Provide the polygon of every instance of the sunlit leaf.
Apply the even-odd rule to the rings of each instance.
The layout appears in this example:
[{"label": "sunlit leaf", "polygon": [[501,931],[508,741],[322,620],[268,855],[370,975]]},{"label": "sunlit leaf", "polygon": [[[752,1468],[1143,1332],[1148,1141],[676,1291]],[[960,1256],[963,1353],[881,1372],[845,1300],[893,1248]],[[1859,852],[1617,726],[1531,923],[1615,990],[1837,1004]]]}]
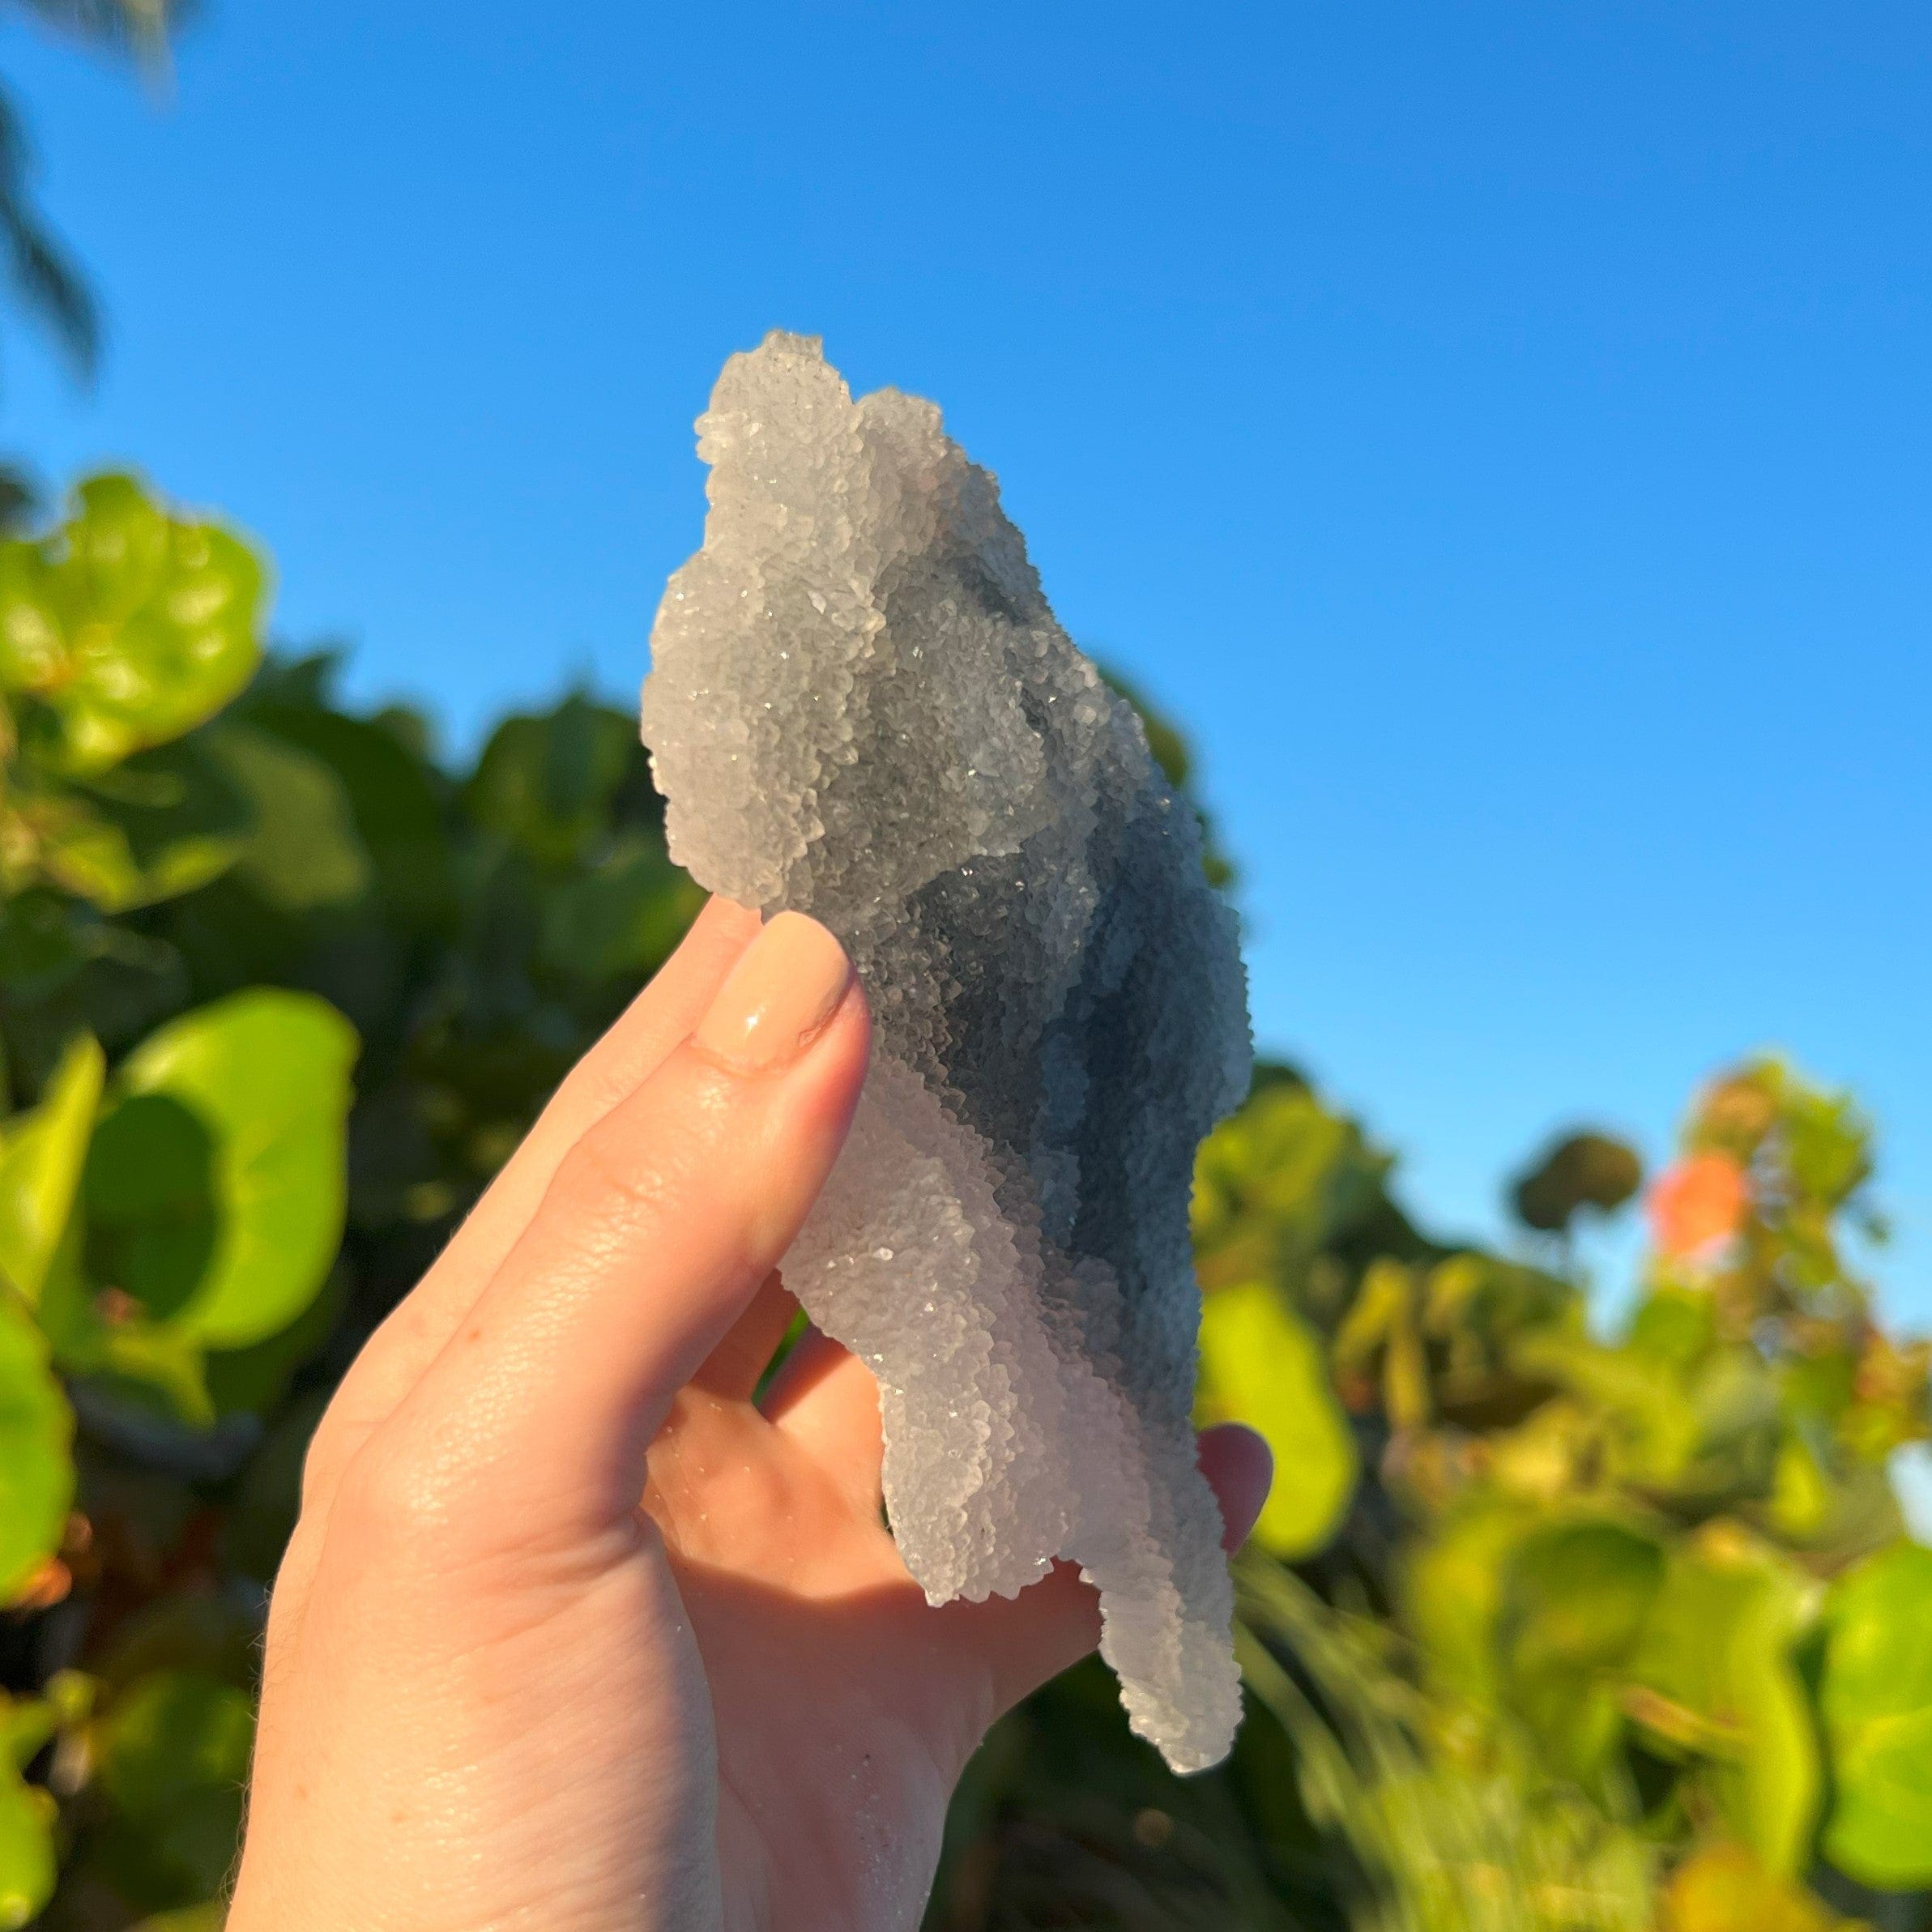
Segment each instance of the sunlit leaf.
[{"label": "sunlit leaf", "polygon": [[37,1302],[71,1222],[104,1079],[104,1060],[98,1043],[83,1034],[68,1047],[36,1107],[0,1124],[0,1274],[30,1304]]},{"label": "sunlit leaf", "polygon": [[1592,1776],[1620,1734],[1623,1722],[1618,1688],[1622,1672],[1639,1643],[1665,1573],[1665,1555],[1653,1535],[1631,1524],[1607,1516],[1584,1516],[1543,1524],[1514,1546],[1505,1564],[1495,1626],[1503,1692],[1549,1750],[1555,1765],[1580,1778]]},{"label": "sunlit leaf", "polygon": [[1660,1737],[1676,1742],[1714,1761],[1714,1784],[1734,1831],[1769,1872],[1786,1877],[1800,1871],[1806,1862],[1819,1794],[1820,1770],[1809,1705],[1790,1654],[1802,1612],[1802,1585],[1793,1572],[1764,1552],[1708,1546],[1678,1550],[1673,1558],[1631,1674],[1634,1683],[1658,1702],[1636,1701],[1636,1713]]},{"label": "sunlit leaf", "polygon": [[70,1453],[74,1422],[66,1399],[51,1371],[48,1344],[19,1297],[0,1287],[0,1606],[6,1603],[59,1545],[73,1494],[74,1471]]},{"label": "sunlit leaf", "polygon": [[80,484],[75,514],[48,539],[0,543],[0,685],[32,702],[28,741],[49,766],[75,774],[99,771],[136,751],[174,739],[214,714],[244,686],[258,660],[264,585],[262,565],[244,541],[215,524],[174,518],[131,476],[104,474]]},{"label": "sunlit leaf", "polygon": [[172,1910],[143,1918],[130,1932],[220,1932],[226,1921],[226,1909],[218,1900]]},{"label": "sunlit leaf", "polygon": [[1273,1455],[1276,1478],[1252,1535],[1259,1546],[1290,1560],[1311,1555],[1329,1542],[1346,1512],[1359,1471],[1354,1437],[1330,1387],[1323,1351],[1314,1335],[1270,1285],[1252,1283],[1220,1290],[1205,1299],[1201,1328],[1200,1410],[1204,1420],[1243,1422],[1265,1438]]},{"label": "sunlit leaf", "polygon": [[10,1765],[0,1765],[0,1932],[11,1932],[32,1922],[53,1895],[57,1874],[53,1835],[55,1807],[49,1794],[25,1783]]},{"label": "sunlit leaf", "polygon": [[1809,1891],[1771,1873],[1742,1845],[1719,1843],[1696,1853],[1677,1869],[1665,1891],[1661,1932],[1828,1932],[1846,1923]]},{"label": "sunlit leaf", "polygon": [[150,1038],[123,1064],[111,1086],[86,1175],[92,1263],[97,1279],[121,1290],[177,1334],[211,1348],[245,1347],[279,1331],[308,1307],[326,1276],[340,1238],[344,1207],[344,1134],[356,1039],[335,1009],[310,996],[261,990],[237,995],[186,1016]]},{"label": "sunlit leaf", "polygon": [[1535,1519],[1524,1508],[1484,1499],[1456,1512],[1406,1553],[1402,1571],[1402,1601],[1406,1622],[1421,1644],[1431,1677],[1461,1697],[1483,1705],[1495,1701],[1500,1689],[1496,1629],[1508,1555]]},{"label": "sunlit leaf", "polygon": [[231,784],[198,738],[139,753],[89,781],[51,787],[15,798],[19,823],[32,839],[37,875],[110,912],[122,912],[194,891],[227,869],[245,850],[255,826],[248,798]]},{"label": "sunlit leaf", "polygon": [[1868,1884],[1895,1890],[1932,1883],[1932,1549],[1902,1542],[1869,1559],[1838,1582],[1826,1609],[1827,1645],[1819,1703],[1830,1744],[1834,1800],[1823,1840],[1832,1862]]}]

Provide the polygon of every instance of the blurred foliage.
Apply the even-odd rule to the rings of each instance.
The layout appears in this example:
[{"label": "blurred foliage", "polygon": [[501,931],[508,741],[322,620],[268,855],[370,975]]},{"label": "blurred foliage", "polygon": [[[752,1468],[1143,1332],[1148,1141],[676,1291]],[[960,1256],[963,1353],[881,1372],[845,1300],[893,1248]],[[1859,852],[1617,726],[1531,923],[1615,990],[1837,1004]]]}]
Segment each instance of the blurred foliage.
[{"label": "blurred foliage", "polygon": [[[1649,1188],[1655,1239],[1626,1317],[1593,1326],[1568,1232],[1637,1192],[1636,1156],[1601,1134],[1570,1136],[1517,1180],[1521,1252],[1499,1255],[1434,1241],[1396,1203],[1389,1157],[1290,1068],[1264,1067],[1248,1103],[1201,1149],[1194,1230],[1205,1289],[1201,1418],[1247,1419],[1273,1444],[1282,1478],[1236,1576],[1248,1717],[1226,1765],[1182,1782],[1127,1733],[1111,1678],[1090,1662],[1001,1721],[971,1768],[952,1814],[932,1932],[1290,1927],[1367,1932],[1816,1932],[1854,1920],[1902,1932],[1932,1926],[1932,1555],[1904,1538],[1887,1464],[1929,1434],[1926,1348],[1889,1333],[1851,1258],[1881,1232],[1866,1204],[1870,1135],[1856,1107],[1765,1059],[1724,1075],[1691,1107],[1680,1156]],[[40,1920],[57,1932],[211,1932],[237,1829],[265,1592],[291,1525],[307,1434],[360,1341],[419,1276],[569,1065],[676,943],[700,897],[670,862],[633,718],[580,695],[503,723],[467,766],[440,761],[421,717],[343,706],[328,659],[263,655],[264,567],[246,540],[113,476],[84,483],[58,527],[0,547],[0,1927]],[[1185,748],[1156,719],[1149,736],[1179,782]]]}]

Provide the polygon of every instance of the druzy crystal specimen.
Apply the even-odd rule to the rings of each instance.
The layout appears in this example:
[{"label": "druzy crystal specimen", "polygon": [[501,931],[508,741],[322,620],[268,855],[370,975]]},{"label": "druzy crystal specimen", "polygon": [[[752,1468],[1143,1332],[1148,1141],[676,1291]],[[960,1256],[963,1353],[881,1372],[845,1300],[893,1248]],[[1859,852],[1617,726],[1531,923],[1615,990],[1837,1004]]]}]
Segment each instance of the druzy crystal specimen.
[{"label": "druzy crystal specimen", "polygon": [[672,577],[655,625],[643,715],[673,854],[707,888],[767,911],[795,907],[826,923],[854,957],[876,1018],[875,1057],[848,1147],[783,1272],[812,1318],[872,1366],[881,1392],[887,1513],[905,1561],[933,1601],[1015,1593],[1066,1557],[1098,1587],[1109,1660],[1135,1728],[1183,1770],[1211,1764],[1229,1748],[1239,1709],[1218,1507],[1196,1466],[1190,1415],[1199,1311],[1187,1214],[1196,1144],[1246,1090],[1251,1051],[1235,921],[1204,877],[1198,822],[1162,782],[1138,720],[1056,623],[992,478],[947,439],[933,404],[886,389],[855,401],[814,339],[777,333],[727,364],[698,429],[710,500],[703,547]]}]

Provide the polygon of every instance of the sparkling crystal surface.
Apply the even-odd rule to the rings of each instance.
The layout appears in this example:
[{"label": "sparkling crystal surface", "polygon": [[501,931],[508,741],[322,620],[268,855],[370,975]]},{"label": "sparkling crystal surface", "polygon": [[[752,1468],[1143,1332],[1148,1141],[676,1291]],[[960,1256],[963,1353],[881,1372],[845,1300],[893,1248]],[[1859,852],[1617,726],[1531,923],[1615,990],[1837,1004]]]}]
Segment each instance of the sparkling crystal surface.
[{"label": "sparkling crystal surface", "polygon": [[1198,823],[1162,780],[1137,719],[1057,624],[992,479],[945,437],[935,406],[889,389],[855,400],[813,339],[777,334],[727,364],[698,428],[710,500],[703,547],[671,578],[654,628],[643,716],[674,855],[707,888],[767,911],[795,907],[825,922],[851,952],[875,1015],[875,1057],[848,1146],[783,1272],[812,1318],[872,1366],[881,1391],[888,1516],[908,1567],[934,1601],[1016,1593],[1064,1557],[1100,1590],[1107,1656],[1135,1728],[1184,1770],[1215,1762],[1230,1744],[1240,1705],[1218,1506],[1196,1467],[1190,1417],[1199,1307],[1187,1220],[1196,1142],[1246,1091],[1250,1040],[1235,920],[1203,876]]}]

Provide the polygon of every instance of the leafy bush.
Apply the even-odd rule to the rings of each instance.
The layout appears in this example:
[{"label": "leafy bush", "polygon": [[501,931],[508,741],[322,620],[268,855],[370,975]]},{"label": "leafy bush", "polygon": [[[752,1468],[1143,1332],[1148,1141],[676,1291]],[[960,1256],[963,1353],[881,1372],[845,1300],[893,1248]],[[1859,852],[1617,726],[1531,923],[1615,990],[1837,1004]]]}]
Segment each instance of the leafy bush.
[{"label": "leafy bush", "polygon": [[[1890,1336],[1847,1258],[1847,1230],[1867,1236],[1868,1131],[1852,1106],[1762,1060],[1717,1081],[1693,1107],[1682,1157],[1650,1193],[1658,1238],[1632,1312],[1613,1336],[1592,1329],[1566,1231],[1636,1191],[1635,1157],[1601,1136],[1573,1136],[1518,1183],[1527,1260],[1445,1247],[1396,1205],[1388,1158],[1297,1076],[1273,1068],[1201,1154],[1195,1222],[1205,1311],[1201,1415],[1248,1419],[1274,1443],[1282,1476],[1238,1576],[1249,1717],[1226,1768],[1181,1783],[1128,1735],[1099,1666],[1073,1671],[996,1728],[957,1799],[931,1926],[1398,1929],[1825,1928],[1850,1911],[1904,1930],[1932,1921],[1932,1556],[1905,1540],[1886,1470],[1896,1448],[1928,1436],[1926,1349]],[[420,717],[343,709],[326,660],[263,658],[263,565],[232,531],[171,512],[130,477],[94,478],[58,529],[0,547],[0,1924],[184,1932],[218,1926],[251,1733],[255,1645],[315,1417],[363,1338],[417,1277],[570,1064],[676,943],[699,898],[664,855],[659,809],[630,717],[580,696],[502,724],[466,772],[439,762]]]}]

